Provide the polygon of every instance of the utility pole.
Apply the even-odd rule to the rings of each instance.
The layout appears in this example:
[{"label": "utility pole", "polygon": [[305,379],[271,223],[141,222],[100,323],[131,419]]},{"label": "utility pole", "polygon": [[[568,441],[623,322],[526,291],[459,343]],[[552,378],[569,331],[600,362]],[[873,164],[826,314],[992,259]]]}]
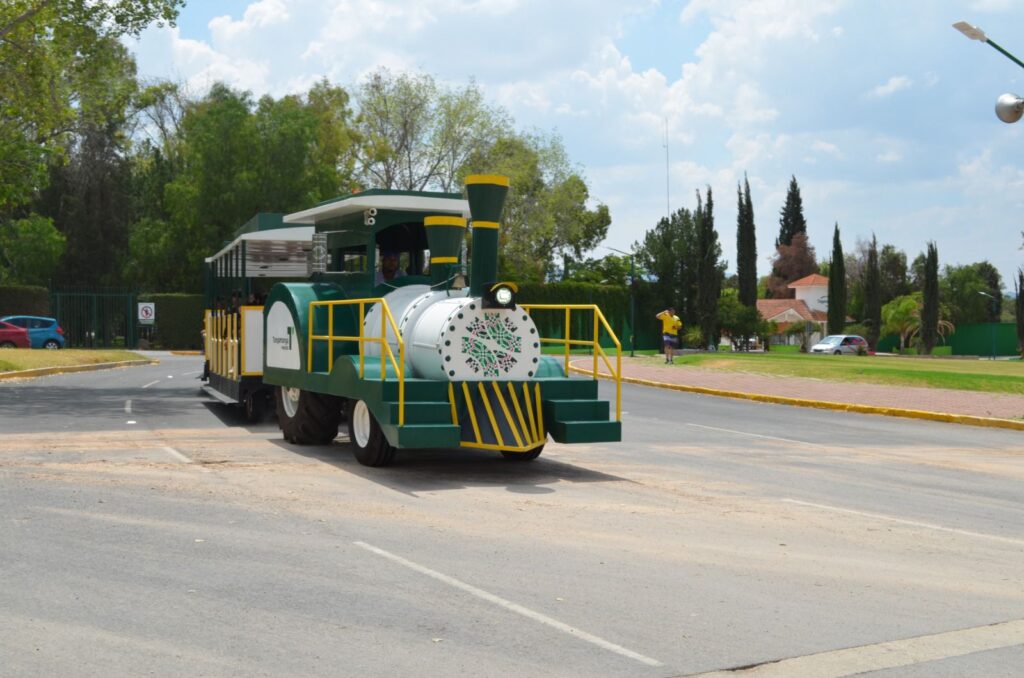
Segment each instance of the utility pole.
[{"label": "utility pole", "polygon": [[670,207],[670,195],[669,191],[670,185],[669,143],[668,132],[668,122],[667,115],[664,119],[665,125],[665,137],[664,142],[666,166],[666,219],[670,221],[670,216],[671,212]]}]

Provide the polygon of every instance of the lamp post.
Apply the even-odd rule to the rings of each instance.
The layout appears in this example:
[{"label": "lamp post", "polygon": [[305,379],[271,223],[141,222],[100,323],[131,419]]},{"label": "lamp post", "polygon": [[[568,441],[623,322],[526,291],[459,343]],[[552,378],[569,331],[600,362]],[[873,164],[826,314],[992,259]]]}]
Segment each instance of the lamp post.
[{"label": "lamp post", "polygon": [[[991,360],[995,360],[996,348],[996,332],[995,334],[996,324],[994,323],[990,323],[991,333]],[[996,312],[996,298],[987,292],[979,291],[979,295],[987,297],[991,300],[992,313],[992,317],[994,317]]]},{"label": "lamp post", "polygon": [[[996,116],[1005,123],[1016,123],[1024,114],[1024,99],[1015,94],[1007,93],[998,97],[995,107]],[[989,39],[981,29],[964,21],[959,21],[952,26],[970,39],[983,42],[989,45],[1024,69],[1024,63],[993,41]]]},{"label": "lamp post", "polygon": [[603,246],[604,248],[629,257],[630,265],[630,327],[631,331],[630,344],[630,357],[634,357],[635,353],[635,281],[635,254],[626,252],[618,249],[607,246]]}]

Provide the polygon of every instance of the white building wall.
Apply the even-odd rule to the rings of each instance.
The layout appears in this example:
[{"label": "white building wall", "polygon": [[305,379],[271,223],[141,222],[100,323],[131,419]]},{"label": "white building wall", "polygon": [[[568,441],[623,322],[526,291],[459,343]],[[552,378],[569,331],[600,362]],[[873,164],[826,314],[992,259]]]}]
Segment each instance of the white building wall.
[{"label": "white building wall", "polygon": [[827,286],[810,285],[806,286],[795,287],[795,298],[798,300],[803,300],[811,310],[827,312],[828,308],[828,290]]}]

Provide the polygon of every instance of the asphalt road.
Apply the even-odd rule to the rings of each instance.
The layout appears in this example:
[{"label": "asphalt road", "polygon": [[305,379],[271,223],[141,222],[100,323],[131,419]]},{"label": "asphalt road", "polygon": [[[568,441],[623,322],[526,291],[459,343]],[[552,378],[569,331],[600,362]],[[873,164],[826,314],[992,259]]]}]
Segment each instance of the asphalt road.
[{"label": "asphalt road", "polygon": [[462,676],[929,676],[1021,676],[1024,649],[1024,437],[1014,432],[762,404],[623,386],[624,443],[547,447],[540,460],[522,465],[479,451],[401,452],[394,468],[369,470],[355,463],[343,436],[329,446],[302,448],[283,443],[274,422],[246,426],[236,413],[198,394],[199,358],[162,356],[161,365],[0,383],[0,676]]}]

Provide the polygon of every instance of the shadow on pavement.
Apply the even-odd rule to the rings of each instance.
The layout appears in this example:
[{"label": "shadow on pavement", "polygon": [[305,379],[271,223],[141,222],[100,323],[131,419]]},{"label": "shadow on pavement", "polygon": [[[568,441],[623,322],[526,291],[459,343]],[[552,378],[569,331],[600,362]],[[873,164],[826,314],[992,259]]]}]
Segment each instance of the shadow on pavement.
[{"label": "shadow on pavement", "polygon": [[270,441],[288,452],[317,460],[410,497],[423,492],[464,489],[472,487],[503,487],[509,492],[525,494],[548,494],[557,491],[551,486],[560,482],[584,483],[595,482],[629,482],[623,478],[590,470],[579,466],[541,457],[527,462],[506,459],[499,452],[465,449],[398,450],[392,466],[380,468],[364,467],[356,461],[346,435],[343,431],[332,444],[321,446],[299,446],[288,443],[282,439]]}]

